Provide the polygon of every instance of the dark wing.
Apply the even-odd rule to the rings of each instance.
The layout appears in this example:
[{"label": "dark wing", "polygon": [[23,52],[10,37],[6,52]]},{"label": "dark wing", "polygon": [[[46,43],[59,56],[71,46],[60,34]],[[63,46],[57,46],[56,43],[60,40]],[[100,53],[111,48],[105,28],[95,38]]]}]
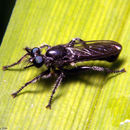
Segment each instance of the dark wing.
[{"label": "dark wing", "polygon": [[[74,46],[72,47],[68,47],[71,52],[72,52],[73,56],[72,55],[74,62],[84,61],[93,60],[105,60],[111,62],[115,61],[117,58],[122,48],[122,46],[118,43],[114,41],[106,40],[96,40],[94,41],[85,41],[85,43],[80,43],[80,42]],[[87,43],[89,44],[84,44]]]}]

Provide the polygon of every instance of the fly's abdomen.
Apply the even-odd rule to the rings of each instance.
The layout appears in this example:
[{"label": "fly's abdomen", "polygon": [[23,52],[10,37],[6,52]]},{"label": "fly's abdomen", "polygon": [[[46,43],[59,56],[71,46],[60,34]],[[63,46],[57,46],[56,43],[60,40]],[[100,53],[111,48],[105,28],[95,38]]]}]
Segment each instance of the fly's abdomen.
[{"label": "fly's abdomen", "polygon": [[74,56],[73,54],[74,59],[73,57],[73,59],[78,62],[81,61],[97,60],[105,60],[109,62],[111,62],[115,61],[120,53],[121,49],[122,51],[122,46],[119,44],[113,41],[109,41],[108,43],[100,43],[86,44],[86,46],[81,48],[72,48]]}]

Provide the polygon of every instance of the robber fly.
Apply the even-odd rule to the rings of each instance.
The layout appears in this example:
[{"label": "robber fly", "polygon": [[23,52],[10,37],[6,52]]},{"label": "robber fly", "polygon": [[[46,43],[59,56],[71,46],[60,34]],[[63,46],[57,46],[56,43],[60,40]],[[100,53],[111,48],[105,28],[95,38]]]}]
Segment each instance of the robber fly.
[{"label": "robber fly", "polygon": [[[39,47],[36,47],[32,48],[26,47],[25,50],[27,53],[16,62],[10,65],[4,66],[3,65],[3,70],[5,70],[20,63],[25,57],[30,56],[28,60],[30,64],[30,65],[27,66],[23,68],[26,69],[33,66],[34,66],[38,68],[42,67],[45,63],[45,65],[48,69],[39,75],[28,82],[17,91],[11,94],[15,98],[20,91],[30,84],[34,82],[35,82],[41,78],[47,78],[51,77],[53,73],[58,76],[57,77],[55,84],[47,106],[45,107],[51,109],[51,104],[53,96],[54,95],[56,90],[61,83],[66,74],[75,72],[80,71],[97,71],[110,73],[114,73],[125,72],[125,69],[117,70],[110,70],[112,69],[96,66],[74,66],[74,65],[75,63],[80,62],[94,60],[102,60],[110,62],[114,62],[116,60],[122,49],[122,46],[118,43],[114,41],[106,40],[102,40],[84,41],[79,38],[73,38],[69,43],[61,45],[54,46],[52,47],[46,44]],[[46,47],[47,47],[45,55],[41,53],[41,49],[45,48]],[[74,67],[68,68],[66,67],[72,66]]]}]

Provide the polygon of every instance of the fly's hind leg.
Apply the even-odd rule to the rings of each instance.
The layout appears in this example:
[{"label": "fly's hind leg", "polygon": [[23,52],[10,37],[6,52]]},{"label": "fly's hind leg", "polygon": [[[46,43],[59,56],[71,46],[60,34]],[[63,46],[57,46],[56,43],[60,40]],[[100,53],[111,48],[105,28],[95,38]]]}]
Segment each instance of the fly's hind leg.
[{"label": "fly's hind leg", "polygon": [[96,71],[110,73],[117,73],[126,72],[124,68],[120,70],[112,70],[109,68],[102,67],[96,66],[80,66],[70,69],[64,69],[61,71],[68,73],[73,73],[83,71]]}]

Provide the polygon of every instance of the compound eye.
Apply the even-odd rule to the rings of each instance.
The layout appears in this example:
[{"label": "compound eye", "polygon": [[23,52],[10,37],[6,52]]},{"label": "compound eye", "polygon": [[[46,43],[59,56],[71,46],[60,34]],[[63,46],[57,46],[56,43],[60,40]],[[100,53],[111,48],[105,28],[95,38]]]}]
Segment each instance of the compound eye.
[{"label": "compound eye", "polygon": [[41,53],[39,48],[36,47],[31,50],[31,55],[34,56],[36,54],[40,54]]},{"label": "compound eye", "polygon": [[44,61],[42,56],[36,56],[34,61],[34,65],[37,67],[41,67],[43,65]]}]

